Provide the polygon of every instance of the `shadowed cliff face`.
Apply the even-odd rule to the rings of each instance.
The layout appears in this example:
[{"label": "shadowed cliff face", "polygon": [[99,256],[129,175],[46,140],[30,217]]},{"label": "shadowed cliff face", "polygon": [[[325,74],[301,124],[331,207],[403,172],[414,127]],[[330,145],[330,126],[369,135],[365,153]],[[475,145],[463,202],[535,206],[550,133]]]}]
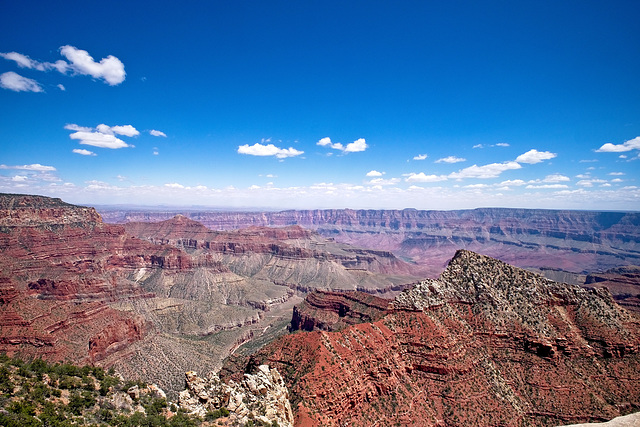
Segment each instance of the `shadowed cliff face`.
[{"label": "shadowed cliff face", "polygon": [[[291,392],[297,425],[370,425],[377,421],[382,424],[459,425],[552,425],[605,420],[640,408],[640,324],[629,313],[617,306],[608,291],[561,284],[491,258],[466,251],[458,251],[438,280],[425,280],[400,294],[390,305],[387,313],[377,320],[353,324],[334,332],[321,331],[299,332],[280,338],[246,359],[229,359],[222,377],[235,377],[246,368],[265,363],[279,370]],[[346,299],[333,296],[312,294],[317,301],[308,301],[302,306],[309,322],[320,323],[335,316]]]},{"label": "shadowed cliff face", "polygon": [[[524,268],[552,268],[585,273],[630,264],[638,264],[640,260],[640,213],[506,209],[481,209],[458,211],[381,210],[343,210],[297,210],[278,212],[181,212],[187,216],[214,230],[228,230],[252,226],[282,226],[297,225],[317,231],[320,235],[357,246],[388,251],[426,267],[429,277],[437,277],[444,269],[448,260],[461,248],[483,253]],[[178,212],[161,212],[127,211],[103,208],[102,212],[108,222],[159,221],[171,218]]]}]

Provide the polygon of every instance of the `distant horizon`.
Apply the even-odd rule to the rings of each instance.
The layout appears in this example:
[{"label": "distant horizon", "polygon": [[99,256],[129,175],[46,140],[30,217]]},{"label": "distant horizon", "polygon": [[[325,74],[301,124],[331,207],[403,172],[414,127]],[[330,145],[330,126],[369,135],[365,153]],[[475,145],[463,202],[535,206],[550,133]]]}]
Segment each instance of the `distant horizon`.
[{"label": "distant horizon", "polygon": [[614,1],[513,2],[483,1],[373,3],[362,0],[349,1],[190,3],[168,2],[150,9],[145,4],[116,0],[107,3],[43,2],[26,0],[0,4],[0,191],[41,194],[80,204],[200,205],[230,209],[329,209],[340,206],[362,209],[460,210],[488,206],[529,209],[640,211],[640,31],[640,2]]}]

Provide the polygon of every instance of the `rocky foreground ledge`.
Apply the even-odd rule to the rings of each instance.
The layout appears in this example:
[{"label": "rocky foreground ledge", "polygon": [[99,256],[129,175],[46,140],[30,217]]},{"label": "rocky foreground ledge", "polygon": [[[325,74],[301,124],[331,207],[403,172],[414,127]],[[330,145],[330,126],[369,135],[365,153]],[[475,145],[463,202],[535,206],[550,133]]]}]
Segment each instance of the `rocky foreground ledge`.
[{"label": "rocky foreground ledge", "polygon": [[293,415],[290,403],[288,390],[283,379],[276,369],[270,369],[268,365],[261,365],[257,369],[255,374],[245,374],[243,380],[237,383],[232,380],[227,383],[221,382],[219,376],[212,371],[206,378],[201,378],[194,372],[186,372],[186,390],[180,393],[179,400],[180,406],[191,413],[204,418],[208,412],[224,409],[229,412],[229,421],[234,425],[246,425],[251,419],[272,425],[275,421],[279,426],[288,427],[293,427]]}]

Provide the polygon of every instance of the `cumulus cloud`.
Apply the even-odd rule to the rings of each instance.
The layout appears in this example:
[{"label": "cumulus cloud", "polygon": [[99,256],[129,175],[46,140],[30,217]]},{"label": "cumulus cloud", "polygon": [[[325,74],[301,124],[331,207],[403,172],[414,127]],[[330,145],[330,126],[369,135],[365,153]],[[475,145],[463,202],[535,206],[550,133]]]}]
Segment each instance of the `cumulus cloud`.
[{"label": "cumulus cloud", "polygon": [[368,146],[366,143],[364,138],[360,138],[355,141],[346,145],[344,152],[360,152],[365,151]]},{"label": "cumulus cloud", "polygon": [[413,157],[413,160],[424,160],[429,156],[426,154],[420,154]]},{"label": "cumulus cloud", "polygon": [[164,132],[156,130],[152,130],[148,132],[153,136],[160,137],[165,137],[166,139],[167,135]]},{"label": "cumulus cloud", "polygon": [[60,47],[60,52],[70,63],[69,68],[78,74],[89,75],[97,79],[102,79],[110,85],[118,85],[124,81],[126,74],[124,70],[124,65],[117,57],[110,55],[97,62],[90,56],[88,52],[69,45]]},{"label": "cumulus cloud", "polygon": [[11,90],[17,92],[42,92],[44,91],[38,82],[32,79],[27,78],[20,75],[14,72],[6,72],[0,75],[0,87]]},{"label": "cumulus cloud", "polygon": [[182,185],[178,183],[168,183],[164,184],[165,187],[172,188],[182,189],[186,188]]},{"label": "cumulus cloud", "polygon": [[265,145],[260,143],[255,143],[254,145],[250,146],[247,144],[239,146],[237,152],[240,154],[244,154],[256,156],[274,156],[280,159],[302,155],[304,152],[291,147],[287,149],[279,148],[272,144]]},{"label": "cumulus cloud", "polygon": [[47,172],[56,171],[56,168],[52,166],[47,166],[39,164],[21,165],[10,166],[1,164],[0,169],[8,169],[23,170],[43,172]]},{"label": "cumulus cloud", "polygon": [[550,175],[547,175],[541,182],[550,183],[565,182],[570,181],[570,178],[566,176],[559,174],[554,174]]},{"label": "cumulus cloud", "polygon": [[341,151],[345,153],[356,152],[360,152],[365,151],[368,146],[364,138],[360,138],[353,142],[348,144],[345,146],[341,143],[333,143],[329,137],[324,137],[319,140],[316,145],[328,147],[334,149]]},{"label": "cumulus cloud", "polygon": [[28,177],[24,175],[16,175],[11,178],[11,180],[14,182],[21,182],[26,181]]},{"label": "cumulus cloud", "polygon": [[465,160],[467,159],[454,156],[447,156],[449,157],[441,158],[435,161],[435,163],[451,163],[449,164],[455,163],[467,161]]},{"label": "cumulus cloud", "polygon": [[640,136],[633,139],[626,141],[622,144],[618,144],[606,143],[596,150],[596,152],[625,152],[630,151],[636,149],[640,149]]},{"label": "cumulus cloud", "polygon": [[437,182],[446,181],[448,177],[441,175],[436,175],[432,174],[427,176],[423,171],[419,173],[411,173],[402,175],[408,177],[404,180],[407,182],[416,183],[424,183]]},{"label": "cumulus cloud", "polygon": [[72,152],[78,154],[86,156],[96,156],[97,154],[91,151],[84,149],[73,149]]},{"label": "cumulus cloud", "polygon": [[110,85],[118,85],[124,81],[126,74],[124,70],[124,65],[119,59],[112,55],[106,57],[97,62],[93,58],[88,52],[69,45],[60,47],[60,52],[69,62],[63,60],[59,60],[53,63],[47,62],[41,62],[31,59],[29,56],[15,52],[1,53],[0,54],[4,59],[15,61],[19,67],[24,68],[35,69],[41,71],[48,71],[54,69],[64,74],[70,71],[78,75],[89,75],[96,79],[101,79]]},{"label": "cumulus cloud", "polygon": [[117,126],[110,126],[101,124],[94,128],[79,126],[75,124],[67,124],[64,128],[75,132],[69,135],[71,139],[79,140],[80,144],[93,146],[101,148],[118,149],[132,146],[114,135],[116,134],[131,137],[138,136],[140,132],[131,125]]},{"label": "cumulus cloud", "polygon": [[494,163],[481,166],[474,165],[450,174],[449,178],[455,179],[474,178],[486,179],[489,178],[497,178],[503,171],[519,169],[522,167],[518,162],[512,161],[500,163]]},{"label": "cumulus cloud", "polygon": [[541,152],[535,149],[532,149],[527,152],[517,157],[515,161],[519,163],[535,164],[547,160],[557,157],[557,153],[552,153],[548,151]]},{"label": "cumulus cloud", "polygon": [[385,174],[385,172],[380,172],[375,170],[371,170],[365,175],[368,177],[379,177]]}]

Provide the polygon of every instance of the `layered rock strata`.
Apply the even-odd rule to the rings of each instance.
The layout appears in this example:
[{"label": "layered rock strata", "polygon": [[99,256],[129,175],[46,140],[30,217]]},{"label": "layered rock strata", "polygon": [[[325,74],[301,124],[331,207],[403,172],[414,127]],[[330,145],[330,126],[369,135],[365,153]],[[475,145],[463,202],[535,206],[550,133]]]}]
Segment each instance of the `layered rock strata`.
[{"label": "layered rock strata", "polygon": [[631,311],[640,315],[640,266],[625,266],[617,268],[611,269],[601,273],[594,273],[587,275],[585,282],[585,286],[592,286],[605,287],[612,293],[618,304]]},{"label": "layered rock strata", "polygon": [[291,324],[291,331],[301,330],[308,331],[319,330],[336,331],[350,325],[378,320],[388,313],[388,307],[391,301],[360,292],[341,292],[316,291],[306,296],[305,300],[294,308]]},{"label": "layered rock strata", "polygon": [[291,393],[297,425],[390,425],[394,424],[435,426],[554,425],[607,420],[640,408],[640,326],[637,320],[617,305],[607,289],[589,289],[558,283],[491,258],[459,250],[439,279],[425,281],[399,295],[381,319],[345,327],[339,331],[300,332],[283,337],[260,350],[249,359],[229,361],[221,376],[235,378],[238,367],[267,363],[281,372]]},{"label": "layered rock strata", "polygon": [[153,222],[166,220],[180,213],[215,230],[228,230],[253,226],[266,226],[277,227],[297,225],[318,231],[321,235],[361,247],[373,247],[392,252],[427,267],[430,277],[438,277],[456,250],[462,248],[484,253],[523,268],[553,268],[578,273],[587,273],[624,265],[637,264],[640,259],[640,212],[607,212],[519,209],[494,209],[488,208],[455,211],[395,210],[293,210],[277,212],[158,211],[103,207],[101,211],[108,222],[123,223],[137,221]]}]

